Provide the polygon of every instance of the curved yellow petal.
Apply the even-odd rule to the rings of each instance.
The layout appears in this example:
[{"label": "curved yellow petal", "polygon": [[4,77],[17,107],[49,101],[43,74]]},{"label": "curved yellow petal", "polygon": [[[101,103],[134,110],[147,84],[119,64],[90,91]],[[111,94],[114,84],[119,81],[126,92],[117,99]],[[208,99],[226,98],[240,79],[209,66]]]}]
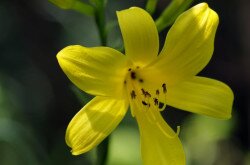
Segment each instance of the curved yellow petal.
[{"label": "curved yellow petal", "polygon": [[66,133],[66,142],[68,146],[72,148],[72,155],[78,155],[84,153],[90,150],[96,146],[114,130],[124,116],[128,108],[128,104],[126,100],[117,100],[113,98],[97,96],[80,110],[74,117],[69,124]]},{"label": "curved yellow petal", "polygon": [[139,127],[141,139],[141,151],[143,163],[145,165],[185,165],[185,154],[181,143],[179,139],[177,134],[172,130],[164,120],[161,115],[159,111],[155,109],[147,109],[152,112],[147,112],[138,113],[138,110],[135,110],[135,114]]},{"label": "curved yellow petal", "polygon": [[231,117],[232,106],[234,97],[231,89],[225,84],[219,81],[203,77],[193,77],[193,78],[178,85],[172,88],[169,88],[168,91],[166,100],[167,104],[180,109],[196,113],[218,118],[227,119]]},{"label": "curved yellow petal", "polygon": [[165,44],[158,58],[155,62],[148,66],[148,74],[153,75],[152,79],[160,77],[166,81],[168,85],[171,85],[181,81],[187,78],[194,76],[204,68],[210,60],[214,49],[214,41],[215,35],[219,20],[218,15],[211,9],[210,9],[206,3],[202,3],[193,7],[182,14],[178,17],[174,24],[169,31],[166,38]]},{"label": "curved yellow petal", "polygon": [[118,20],[123,38],[124,43],[125,47],[125,54],[137,65],[138,65],[142,66],[147,64],[157,57],[158,53],[159,45],[158,33],[154,22],[151,16],[144,10],[140,8],[136,7],[132,7],[132,8],[126,10],[118,11],[117,14]]},{"label": "curved yellow petal", "polygon": [[65,73],[72,82],[81,89],[86,92],[93,95],[110,96],[120,96],[123,90],[124,86],[124,80],[126,72],[125,67],[127,64],[127,58],[119,52],[113,49],[106,47],[98,47],[88,48],[78,45],[73,46],[69,46],[61,50],[57,55],[58,62]]}]

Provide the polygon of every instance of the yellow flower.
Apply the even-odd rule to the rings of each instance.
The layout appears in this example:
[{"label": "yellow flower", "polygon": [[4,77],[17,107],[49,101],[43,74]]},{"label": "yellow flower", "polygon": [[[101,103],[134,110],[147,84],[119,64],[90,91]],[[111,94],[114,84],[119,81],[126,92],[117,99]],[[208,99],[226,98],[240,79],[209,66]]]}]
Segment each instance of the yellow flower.
[{"label": "yellow flower", "polygon": [[133,115],[137,121],[139,127],[141,139],[141,148],[143,164],[148,165],[156,164],[159,165],[185,165],[185,155],[180,141],[177,134],[168,125],[161,116],[160,111],[165,109],[166,104],[177,108],[196,113],[224,119],[230,118],[233,99],[233,94],[230,88],[222,82],[208,78],[196,76],[208,63],[213,53],[215,32],[218,24],[218,17],[216,13],[208,7],[207,3],[201,3],[188,10],[179,16],[169,31],[166,38],[165,44],[162,50],[158,55],[159,44],[158,33],[153,20],[149,14],[142,9],[135,7],[125,10],[117,12],[118,19],[124,41],[125,49],[125,55],[111,48],[105,47],[98,47],[88,48],[76,45],[67,47],[60,51],[57,56],[60,66],[72,82],[85,92],[96,96],[75,115],[68,127],[66,133],[66,144],[72,148],[72,154],[77,155],[89,151],[97,145],[114,130],[124,116],[129,106]]}]

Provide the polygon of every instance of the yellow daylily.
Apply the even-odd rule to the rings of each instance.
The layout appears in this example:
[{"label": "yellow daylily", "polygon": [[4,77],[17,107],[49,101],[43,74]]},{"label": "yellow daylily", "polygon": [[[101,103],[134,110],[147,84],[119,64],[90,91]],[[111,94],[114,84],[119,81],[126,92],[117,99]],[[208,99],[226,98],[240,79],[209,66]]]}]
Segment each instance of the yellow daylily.
[{"label": "yellow daylily", "polygon": [[125,55],[111,48],[105,47],[95,47],[89,48],[77,45],[67,47],[60,51],[57,56],[60,66],[71,81],[82,90],[96,97],[87,104],[74,116],[69,125],[66,132],[66,139],[67,145],[71,147],[73,155],[81,154],[90,150],[96,146],[115,129],[124,116],[129,106],[133,115],[137,121],[139,127],[141,140],[141,148],[143,164],[148,165],[156,164],[159,165],[185,165],[185,155],[180,141],[178,137],[178,133],[174,132],[161,116],[160,111],[165,109],[166,105],[196,113],[224,119],[230,118],[233,99],[233,94],[230,88],[222,82],[208,78],[196,76],[208,63],[212,55],[214,47],[214,38],[218,23],[218,16],[214,11],[210,9],[206,3],[201,3],[188,10],[179,16],[169,31],[166,38],[165,44],[162,50],[158,55],[159,44],[158,33],[154,22],[150,15],[141,8],[135,7],[117,12],[118,20],[121,30],[125,47]]}]

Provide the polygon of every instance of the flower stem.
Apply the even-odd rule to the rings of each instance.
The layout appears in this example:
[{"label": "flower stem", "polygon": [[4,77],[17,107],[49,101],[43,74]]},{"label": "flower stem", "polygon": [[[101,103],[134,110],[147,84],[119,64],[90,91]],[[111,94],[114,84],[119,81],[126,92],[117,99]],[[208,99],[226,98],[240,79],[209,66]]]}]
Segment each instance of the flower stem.
[{"label": "flower stem", "polygon": [[184,11],[191,5],[194,0],[172,0],[168,7],[166,7],[166,8],[160,16],[156,21],[156,25],[159,32],[160,32],[165,28],[171,25],[180,14]]},{"label": "flower stem", "polygon": [[71,8],[74,10],[86,15],[93,16],[94,14],[94,10],[92,6],[90,5],[77,0],[77,1],[74,2]]},{"label": "flower stem", "polygon": [[155,11],[158,0],[148,0],[146,5],[146,9],[152,16]]},{"label": "flower stem", "polygon": [[102,0],[99,0],[101,1],[97,1],[99,2],[95,4],[95,19],[99,34],[101,43],[104,46],[106,46],[107,42],[107,34],[106,27],[105,14],[105,10],[106,2]]}]

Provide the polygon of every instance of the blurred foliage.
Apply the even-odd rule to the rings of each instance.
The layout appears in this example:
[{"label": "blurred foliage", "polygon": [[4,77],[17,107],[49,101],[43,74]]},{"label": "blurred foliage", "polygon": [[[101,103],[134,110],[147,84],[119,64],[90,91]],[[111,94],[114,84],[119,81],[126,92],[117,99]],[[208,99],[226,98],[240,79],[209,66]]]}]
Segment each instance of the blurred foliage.
[{"label": "blurred foliage", "polygon": [[172,0],[168,7],[166,7],[159,17],[155,20],[158,31],[160,32],[166,28],[167,27],[173,24],[177,17],[183,12],[190,7],[190,6],[194,0]]},{"label": "blurred foliage", "polygon": [[184,123],[185,128],[182,129],[184,129],[181,133],[181,137],[183,138],[183,142],[188,150],[189,151],[187,155],[189,162],[189,164],[196,165],[202,164],[205,165],[211,165],[215,162],[216,157],[219,153],[218,152],[219,147],[220,147],[218,143],[229,138],[235,123],[233,119],[227,120],[220,120],[199,115],[193,115],[187,119]]},{"label": "blurred foliage", "polygon": [[94,8],[90,5],[83,2],[79,0],[49,0],[49,1],[62,9],[69,9],[74,10],[83,14],[89,15],[92,16],[94,15]]},{"label": "blurred foliage", "polygon": [[[92,165],[96,160],[96,150],[79,156],[72,156],[69,149],[66,145],[64,139],[65,130],[70,120],[79,109],[93,97],[84,94],[71,84],[62,72],[58,65],[55,57],[57,52],[67,45],[78,44],[86,46],[96,46],[101,44],[94,18],[70,10],[64,11],[46,1],[35,0],[31,1],[21,0],[1,0],[0,5],[0,122],[0,165],[48,165],[52,164],[73,165]],[[181,123],[180,135],[184,145],[189,165],[217,165],[221,164],[232,165],[250,165],[249,138],[249,115],[249,76],[245,70],[249,70],[249,35],[249,1],[229,1],[208,1],[208,3],[219,13],[221,22],[216,39],[214,56],[207,69],[200,74],[222,80],[232,87],[236,97],[232,120],[223,121],[202,116],[176,113],[170,114],[169,123]],[[108,165],[116,165],[141,164],[140,155],[139,136],[138,129],[129,112],[125,119],[111,136],[111,141],[108,160]],[[130,0],[125,1],[107,0],[106,18],[108,39],[107,46],[122,50],[122,41],[116,17],[115,11],[135,6],[145,7],[147,2]],[[158,1],[153,16],[157,18],[171,1]],[[165,38],[166,31],[164,29],[160,36],[162,44]]]},{"label": "blurred foliage", "polygon": [[124,119],[112,134],[111,139],[108,161],[107,165],[118,165],[116,164],[123,165],[128,165],[133,164],[137,165],[141,164],[140,150],[139,133],[135,120],[131,120],[131,114],[129,113],[128,112]]}]

